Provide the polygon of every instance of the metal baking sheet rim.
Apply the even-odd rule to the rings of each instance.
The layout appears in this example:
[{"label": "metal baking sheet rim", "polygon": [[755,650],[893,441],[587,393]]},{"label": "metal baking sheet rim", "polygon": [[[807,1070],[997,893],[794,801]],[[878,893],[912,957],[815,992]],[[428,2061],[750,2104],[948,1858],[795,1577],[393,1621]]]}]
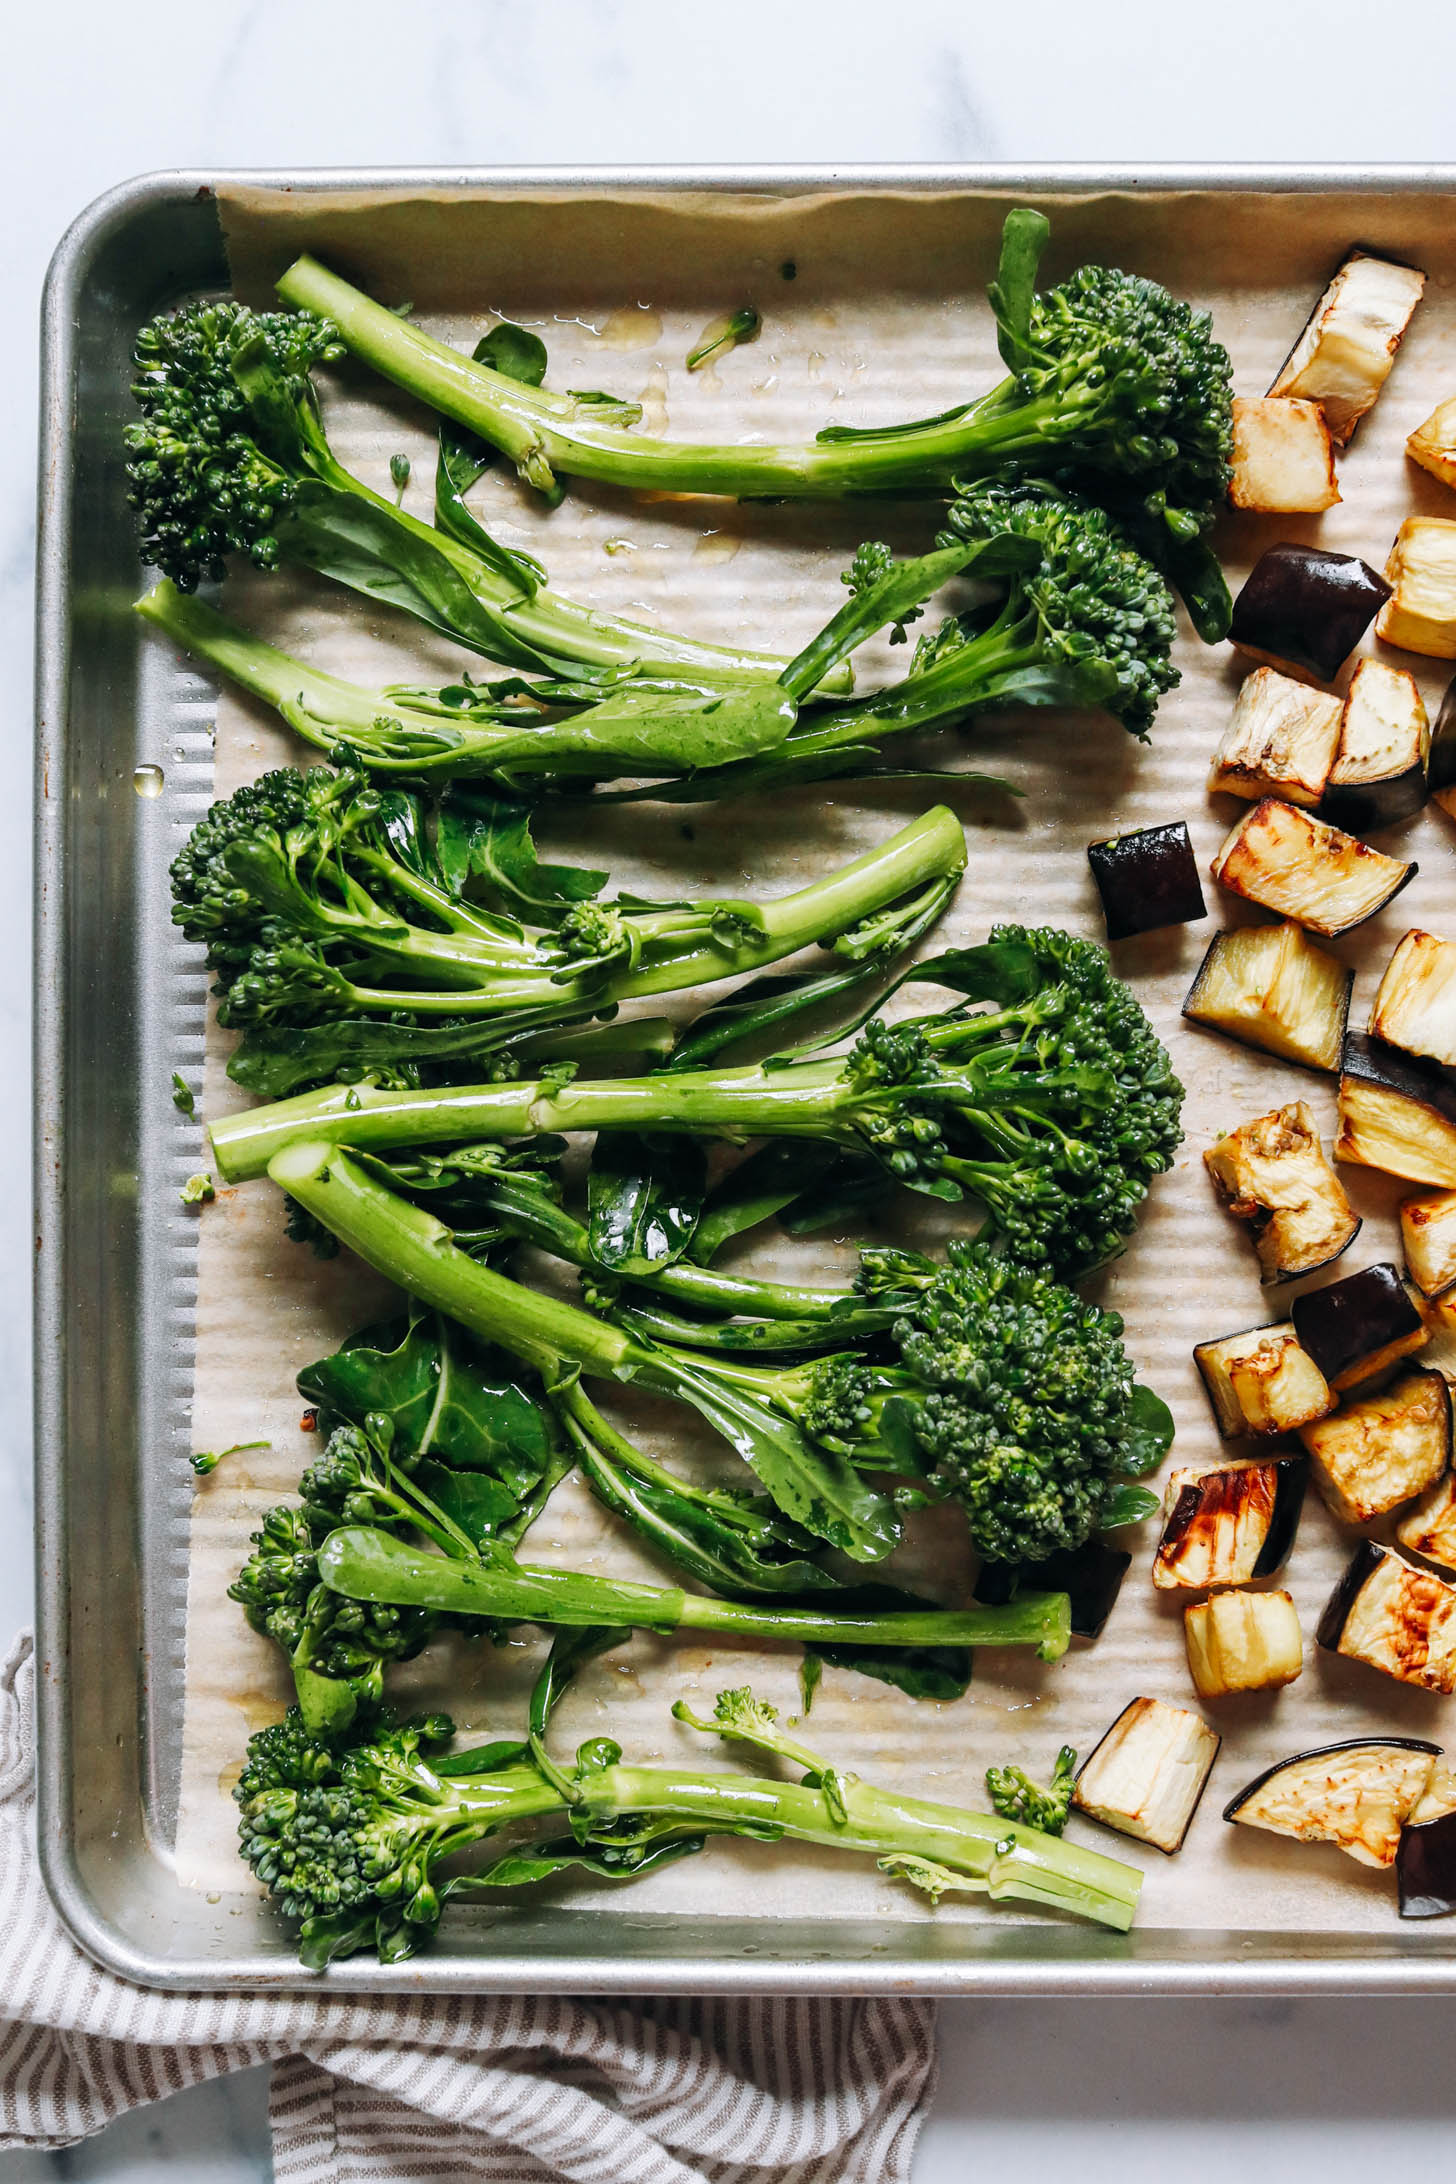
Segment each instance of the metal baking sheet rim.
[{"label": "metal baking sheet rim", "polygon": [[[35,896],[35,1360],[37,1817],[41,1873],[55,1909],[76,1944],[123,1979],[172,1990],[318,1988],[285,1956],[166,1957],[141,1948],[102,1911],[84,1877],[72,1823],[76,1732],[69,1671],[70,1590],[64,1552],[67,1487],[62,1368],[67,1322],[62,1134],[68,916],[62,799],[51,787],[65,778],[73,594],[68,538],[73,496],[71,397],[81,339],[80,288],[99,249],[147,212],[212,199],[230,187],[365,191],[701,191],[799,195],[825,191],[1033,191],[1045,194],[1208,191],[1448,193],[1456,189],[1456,166],[1128,165],[870,165],[561,167],[162,171],[125,181],[87,206],[63,236],[50,266],[43,298],[37,576]],[[855,1930],[816,1927],[814,1949],[780,1955],[714,1950],[709,1933],[698,1953],[438,1953],[406,1966],[336,1966],[322,1983],[355,1992],[913,1993],[928,1996],[1439,1994],[1456,1992],[1456,1955],[1434,1935],[1392,1934],[1391,1943],[1311,1953],[1309,1935],[1231,1934],[1218,1954],[1207,1935],[1144,1930],[1119,1938],[1021,1924],[998,1933],[958,1927],[952,1945],[987,1953],[938,1959],[934,1928],[906,1928],[898,1950]]]}]

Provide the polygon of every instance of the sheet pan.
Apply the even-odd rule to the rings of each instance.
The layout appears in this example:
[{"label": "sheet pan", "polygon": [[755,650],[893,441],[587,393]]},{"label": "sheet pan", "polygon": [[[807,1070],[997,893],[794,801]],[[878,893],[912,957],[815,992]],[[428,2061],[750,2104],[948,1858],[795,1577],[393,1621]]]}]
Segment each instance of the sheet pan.
[{"label": "sheet pan", "polygon": [[[282,1704],[275,1665],[218,1598],[258,1511],[290,1485],[304,1454],[290,1372],[376,1308],[379,1293],[278,1250],[276,1201],[258,1184],[196,1222],[175,1201],[202,1148],[167,1096],[174,1067],[225,1100],[224,1042],[204,1032],[204,976],[168,924],[164,865],[212,792],[297,751],[260,710],[224,699],[134,634],[125,608],[140,583],[117,470],[128,351],[137,323],[164,300],[224,283],[223,228],[241,289],[258,300],[295,249],[312,246],[459,339],[498,311],[541,324],[560,381],[622,387],[683,436],[778,436],[938,409],[995,374],[983,287],[1004,205],[1035,190],[1054,215],[1054,268],[1105,255],[1214,304],[1244,392],[1262,388],[1339,251],[1355,237],[1421,261],[1434,278],[1395,378],[1343,467],[1346,498],[1318,535],[1379,562],[1399,514],[1440,500],[1401,460],[1402,438],[1447,388],[1453,320],[1449,177],[935,173],[831,175],[153,178],[92,209],[58,257],[49,298],[42,619],[41,1544],[44,1847],[52,1892],[87,1947],[135,1976],[181,1985],[296,1981],[285,1935],[239,1885],[227,1788],[248,1730]],[[938,1992],[1456,1986],[1456,1937],[1396,1926],[1389,1885],[1341,1859],[1221,1827],[1222,1799],[1277,1754],[1372,1725],[1437,1735],[1449,1705],[1316,1655],[1291,1693],[1221,1709],[1226,1749],[1188,1848],[1173,1862],[1085,1831],[1148,1867],[1142,1923],[1126,1940],[973,1910],[930,1915],[851,1862],[728,1846],[620,1897],[577,1894],[456,1922],[435,1953],[404,1969],[347,1964],[329,1977],[373,1987],[918,1988]],[[1238,675],[1230,654],[1188,643],[1150,750],[1086,723],[990,723],[965,756],[1027,788],[1024,807],[957,797],[972,836],[972,867],[942,938],[960,941],[1025,911],[1097,935],[1083,846],[1099,832],[1184,814],[1205,862],[1233,814],[1203,795],[1205,767]],[[547,559],[561,589],[723,637],[792,642],[814,626],[867,519],[848,510],[771,511],[575,495],[548,516],[503,478],[487,486],[486,521]],[[1269,1316],[1250,1254],[1214,1208],[1198,1155],[1217,1127],[1304,1094],[1330,1129],[1334,1089],[1182,1028],[1176,1010],[1214,921],[1118,950],[1189,1083],[1188,1144],[1103,1297],[1126,1314],[1133,1353],[1178,1411],[1180,1462],[1216,1449],[1188,1356],[1193,1341]],[[829,1671],[814,1706],[813,1737],[859,1770],[974,1802],[989,1759],[1045,1765],[1060,1741],[1086,1744],[1135,1690],[1187,1698],[1179,1617],[1152,1600],[1145,1542],[1107,1635],[1050,1670],[986,1654],[966,1700],[936,1708]],[[890,832],[930,791],[845,789],[764,807],[617,814],[550,837],[645,887],[725,879],[777,888]],[[793,1661],[636,1640],[573,1696],[568,1737],[604,1719],[644,1758],[674,1750],[669,1700],[743,1680],[792,1706]],[[305,582],[248,580],[231,591],[243,617],[344,672],[412,675],[451,656]],[[1408,833],[1423,872],[1395,909],[1340,949],[1360,971],[1356,1012],[1406,923],[1456,928],[1450,834],[1432,813]],[[373,481],[403,449],[427,485],[427,420],[345,372],[330,394],[331,428],[343,457]],[[532,1536],[531,1555],[651,1575],[570,1488]],[[447,1672],[462,1720],[499,1722],[530,1675],[529,1648]],[[703,322],[745,293],[765,310],[762,340],[692,381],[680,361]],[[1289,1577],[1307,1634],[1344,1555],[1335,1530],[1311,1503]],[[1350,1264],[1392,1254],[1394,1193],[1372,1178],[1353,1187],[1368,1221]],[[193,1489],[185,1452],[263,1434],[274,1449]],[[1232,572],[1300,525],[1245,522],[1223,541]],[[878,510],[870,527],[912,545],[924,519]],[[160,798],[133,794],[135,765],[163,766]],[[966,1575],[954,1556],[926,1570],[950,1595]]]}]

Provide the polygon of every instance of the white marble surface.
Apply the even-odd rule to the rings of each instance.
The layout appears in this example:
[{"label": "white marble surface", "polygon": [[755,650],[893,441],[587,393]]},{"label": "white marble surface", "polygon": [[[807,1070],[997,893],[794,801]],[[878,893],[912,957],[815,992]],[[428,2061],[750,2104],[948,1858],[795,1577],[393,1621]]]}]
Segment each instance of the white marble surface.
[{"label": "white marble surface", "polygon": [[[669,0],[427,0],[410,10],[393,1],[150,0],[143,10],[104,0],[54,0],[11,19],[0,77],[0,165],[7,211],[0,249],[0,410],[12,423],[0,496],[0,675],[14,790],[0,808],[0,1377],[0,1623],[29,1615],[27,1016],[22,934],[28,919],[28,747],[35,315],[46,260],[70,216],[111,183],[138,171],[172,166],[625,161],[1111,160],[1422,161],[1456,157],[1449,92],[1456,63],[1456,18],[1444,0],[1414,0],[1388,21],[1353,0],[1234,0],[1197,12],[1164,0],[1045,0],[1033,11],[958,0],[743,0],[712,10]],[[1204,2176],[1230,2165],[1341,2184],[1381,2167],[1448,2169],[1456,2122],[1449,2003],[949,2005],[944,2009],[942,2082],[917,2163],[917,2184],[942,2184],[1016,2160],[1035,2173],[1065,2159],[1086,2183],[1144,2184],[1170,2168]],[[64,2155],[0,2155],[0,2184],[51,2176],[236,2184],[270,2175],[262,2073],[181,2096]]]}]

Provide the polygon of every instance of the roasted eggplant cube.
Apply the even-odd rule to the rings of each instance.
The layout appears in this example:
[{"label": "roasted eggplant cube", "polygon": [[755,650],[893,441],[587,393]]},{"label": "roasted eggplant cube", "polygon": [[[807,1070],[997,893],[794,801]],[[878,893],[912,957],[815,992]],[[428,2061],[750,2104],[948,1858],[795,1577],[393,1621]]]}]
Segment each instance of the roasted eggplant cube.
[{"label": "roasted eggplant cube", "polygon": [[1406,449],[1409,457],[1443,484],[1456,488],[1456,396],[1440,403],[1427,419],[1407,438]]},{"label": "roasted eggplant cube", "polygon": [[1413,1196],[1402,1203],[1399,1216],[1407,1272],[1426,1298],[1438,1297],[1456,1284],[1456,1189]]},{"label": "roasted eggplant cube", "polygon": [[1426,1789],[1406,1821],[1395,1860],[1400,1916],[1404,1918],[1439,1917],[1456,1911],[1456,1771],[1442,1759],[1436,1762]]},{"label": "roasted eggplant cube", "polygon": [[1271,396],[1306,398],[1320,403],[1335,444],[1344,446],[1381,391],[1424,287],[1425,275],[1416,269],[1367,252],[1355,251],[1346,259],[1320,299],[1270,389]]},{"label": "roasted eggplant cube", "polygon": [[1262,1592],[1239,1590],[1221,1593],[1185,1611],[1185,1641],[1191,1677],[1201,1699],[1208,1700],[1234,1693],[1279,1687],[1297,1680],[1303,1665],[1302,1635],[1293,1599],[1287,1591],[1276,1589]]},{"label": "roasted eggplant cube", "polygon": [[1268,549],[1249,574],[1234,604],[1229,634],[1234,645],[1248,657],[1320,682],[1332,682],[1391,595],[1392,583],[1359,558],[1320,548],[1284,543]]},{"label": "roasted eggplant cube", "polygon": [[1446,690],[1433,728],[1428,757],[1428,784],[1432,800],[1451,818],[1456,819],[1456,678]]},{"label": "roasted eggplant cube", "polygon": [[1094,1537],[1078,1548],[1059,1550],[1039,1562],[1022,1564],[982,1563],[974,1589],[974,1598],[985,1605],[1005,1605],[1021,1590],[1065,1593],[1068,1597],[1072,1635],[1091,1640],[1099,1636],[1110,1616],[1132,1559],[1131,1554]]},{"label": "roasted eggplant cube", "polygon": [[1357,927],[1386,906],[1415,875],[1418,866],[1390,858],[1294,805],[1270,797],[1253,806],[1228,835],[1211,867],[1213,879],[1228,892],[1254,902],[1323,936],[1335,936]]},{"label": "roasted eggplant cube", "polygon": [[1430,1339],[1429,1328],[1395,1264],[1383,1261],[1305,1294],[1293,1302],[1290,1313],[1299,1341],[1337,1393],[1364,1381],[1423,1346]]},{"label": "roasted eggplant cube", "polygon": [[1305,1490],[1306,1464],[1298,1456],[1225,1465],[1206,1470],[1183,1468],[1172,1473],[1165,1491],[1165,1522],[1152,1567],[1153,1584],[1160,1589],[1197,1589],[1242,1584],[1280,1569],[1293,1547]]},{"label": "roasted eggplant cube", "polygon": [[1340,1063],[1354,973],[1318,948],[1292,920],[1275,925],[1245,927],[1214,937],[1183,1007],[1183,1016],[1241,1042],[1315,1070],[1334,1070]]},{"label": "roasted eggplant cube", "polygon": [[1230,504],[1239,510],[1275,513],[1322,512],[1340,501],[1331,436],[1320,406],[1309,399],[1235,397],[1232,406],[1232,473],[1229,491]]},{"label": "roasted eggplant cube", "polygon": [[1214,760],[1209,783],[1210,790],[1255,800],[1271,794],[1303,806],[1316,806],[1324,793],[1338,747],[1342,702],[1337,694],[1315,690],[1269,667],[1260,667],[1244,679]]},{"label": "roasted eggplant cube", "polygon": [[1377,636],[1386,643],[1431,658],[1456,659],[1456,519],[1412,517],[1403,521],[1385,567],[1393,594],[1381,609],[1376,625]]},{"label": "roasted eggplant cube", "polygon": [[1373,1005],[1368,1029],[1371,1035],[1396,1048],[1451,1066],[1456,1065],[1456,944],[1415,928],[1400,940],[1384,973]]},{"label": "roasted eggplant cube", "polygon": [[1138,1697],[1125,1708],[1084,1763],[1075,1782],[1074,1802],[1078,1809],[1115,1830],[1173,1855],[1181,1846],[1218,1753],[1221,1739],[1196,1713],[1150,1698]]},{"label": "roasted eggplant cube", "polygon": [[1400,1545],[1445,1568],[1456,1571],[1456,1472],[1448,1471],[1401,1516],[1395,1526],[1395,1536]]},{"label": "roasted eggplant cube", "polygon": [[1334,1149],[1337,1161],[1363,1165],[1398,1177],[1439,1186],[1456,1187],[1456,1084],[1446,1069],[1354,1033],[1344,1041],[1338,1102],[1340,1126]]},{"label": "roasted eggplant cube", "polygon": [[1194,1357],[1205,1384],[1221,1435],[1228,1439],[1290,1432],[1335,1408],[1335,1398],[1318,1368],[1299,1343],[1292,1323],[1258,1327],[1195,1348]]},{"label": "roasted eggplant cube", "polygon": [[1345,1405],[1333,1415],[1303,1427],[1300,1433],[1319,1492],[1336,1517],[1350,1525],[1365,1525],[1407,1503],[1433,1485],[1446,1471],[1451,1457],[1452,1409],[1448,1384],[1440,1372],[1418,1367],[1403,1373],[1382,1391]]},{"label": "roasted eggplant cube", "polygon": [[1323,1649],[1361,1662],[1404,1683],[1445,1695],[1456,1693],[1456,1587],[1432,1571],[1415,1565],[1394,1550],[1364,1539],[1322,1614],[1316,1640]]},{"label": "roasted eggplant cube", "polygon": [[1333,1843],[1363,1864],[1384,1869],[1395,1862],[1402,1829],[1424,1793],[1439,1755],[1439,1746],[1419,1739],[1352,1739],[1293,1757],[1267,1770],[1228,1803],[1224,1820],[1304,1841]]},{"label": "roasted eggplant cube", "polygon": [[1357,663],[1343,706],[1337,751],[1319,811],[1329,823],[1358,834],[1397,824],[1417,812],[1426,801],[1431,732],[1425,705],[1412,675],[1369,657]]},{"label": "roasted eggplant cube", "polygon": [[1089,844],[1088,859],[1101,902],[1109,940],[1118,941],[1152,930],[1203,919],[1206,910],[1196,862],[1186,822],[1178,821]]},{"label": "roasted eggplant cube", "polygon": [[1249,1225],[1265,1286],[1292,1279],[1331,1263],[1348,1247],[1362,1226],[1323,1151],[1312,1110],[1305,1102],[1297,1102],[1266,1114],[1226,1135],[1204,1154],[1205,1164],[1234,1216]]}]

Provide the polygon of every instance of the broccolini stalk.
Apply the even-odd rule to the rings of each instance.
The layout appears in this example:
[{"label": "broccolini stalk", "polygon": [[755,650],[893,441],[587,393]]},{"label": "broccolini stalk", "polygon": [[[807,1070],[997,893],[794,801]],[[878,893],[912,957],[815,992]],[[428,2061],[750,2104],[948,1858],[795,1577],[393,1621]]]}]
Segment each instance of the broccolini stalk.
[{"label": "broccolini stalk", "polygon": [[339,1528],[325,1540],[316,1557],[321,1582],[350,1601],[426,1612],[572,1628],[635,1628],[661,1633],[694,1630],[803,1643],[918,1647],[1002,1645],[1033,1646],[1041,1659],[1056,1660],[1070,1640],[1070,1608],[1066,1594],[1020,1594],[1004,1607],[850,1612],[828,1605],[757,1605],[496,1559],[470,1560],[419,1551],[384,1530],[358,1525]]},{"label": "broccolini stalk", "polygon": [[218,1120],[211,1129],[215,1161],[229,1183],[259,1175],[291,1141],[308,1138],[371,1150],[575,1131],[625,1130],[826,1140],[872,1154],[906,1186],[944,1199],[977,1198],[988,1208],[988,1229],[1019,1256],[1077,1276],[1123,1249],[1152,1178],[1167,1169],[1178,1141],[1182,1088],[1132,992],[1112,975],[1105,951],[1058,932],[998,927],[988,950],[965,953],[987,980],[960,990],[1004,1001],[989,1012],[969,1006],[895,1023],[873,1016],[847,1055],[728,1070],[680,1070],[629,1082],[517,1083],[417,1092],[338,1086]]},{"label": "broccolini stalk", "polygon": [[764,904],[737,897],[654,905],[631,898],[597,901],[606,874],[540,863],[523,812],[491,805],[445,810],[432,836],[426,806],[401,790],[381,790],[358,772],[271,771],[210,808],[171,867],[175,923],[208,948],[223,1024],[309,1026],[341,1015],[461,1019],[554,1007],[563,1014],[753,972],[817,942],[850,960],[892,952],[935,917],[953,892],[965,862],[964,831],[948,808],[936,807],[885,843],[809,886]]},{"label": "broccolini stalk", "polygon": [[[473,521],[435,530],[363,484],[340,465],[329,446],[310,372],[344,353],[333,331],[314,320],[251,311],[236,303],[203,303],[151,321],[137,340],[134,392],[143,420],[127,430],[128,475],[143,555],[185,590],[222,577],[228,558],[240,554],[265,571],[287,564],[306,567],[420,619],[475,653],[529,672],[619,676],[643,665],[728,682],[774,680],[782,661],[665,632],[596,612],[550,591],[540,565],[500,546]],[[525,400],[565,418],[582,406],[567,398],[537,393],[499,374]]]},{"label": "broccolini stalk", "polygon": [[[277,284],[284,300],[325,320],[353,352],[381,373],[511,456],[526,481],[556,497],[558,475],[587,477],[636,489],[773,498],[827,498],[946,489],[977,477],[1082,474],[1095,490],[1107,477],[1174,553],[1196,543],[1227,488],[1231,439],[1231,367],[1207,320],[1153,282],[1102,267],[1085,267],[1045,295],[1035,291],[1036,268],[1050,229],[1042,214],[1019,207],[1006,218],[998,276],[990,291],[1009,377],[985,396],[933,418],[881,429],[828,428],[811,444],[795,446],[694,445],[654,439],[623,428],[620,418],[521,387],[457,354],[383,308],[309,256],[298,260]],[[1225,616],[1227,594],[1212,602],[1211,624]]]},{"label": "broccolini stalk", "polygon": [[304,664],[249,633],[167,581],[137,602],[137,613],[189,652],[275,708],[296,734],[329,755],[389,776],[435,781],[487,776],[517,784],[561,776],[590,780],[690,772],[763,750],[782,740],[797,714],[793,701],[767,676],[739,684],[703,677],[632,676],[613,687],[587,681],[481,686],[464,683],[436,692],[400,687],[371,691]]},{"label": "broccolini stalk", "polygon": [[860,1561],[879,1560],[898,1542],[899,1524],[892,1502],[869,1486],[843,1457],[818,1445],[771,1407],[706,1375],[697,1360],[637,1338],[563,1301],[520,1285],[479,1263],[456,1244],[447,1226],[399,1198],[357,1161],[328,1143],[303,1141],[287,1147],[270,1165],[272,1177],[314,1219],[412,1295],[528,1364],[550,1388],[576,1370],[594,1377],[633,1382],[685,1401],[723,1435],[755,1472],[785,1515]]},{"label": "broccolini stalk", "polygon": [[[286,1915],[301,1921],[300,1956],[311,1970],[370,1946],[387,1962],[407,1957],[434,1932],[450,1897],[488,1893],[569,1870],[628,1881],[668,1856],[698,1851],[711,1834],[740,1834],[771,1842],[783,1836],[876,1857],[882,1870],[930,1895],[969,1893],[1070,1913],[1125,1932],[1135,1913],[1142,1875],[1134,1868],[1014,1822],[866,1784],[806,1748],[746,1689],[720,1694],[710,1721],[675,1710],[688,1725],[761,1750],[802,1773],[800,1781],[624,1764],[621,1748],[606,1737],[590,1740],[566,1763],[552,1761],[543,1743],[553,1689],[553,1658],[534,1697],[529,1737],[446,1754],[455,1730],[447,1716],[401,1723],[378,1720],[344,1744],[313,1739],[296,1715],[254,1734],[237,1788],[241,1853]],[[571,1822],[570,1838],[522,1845],[480,1871],[444,1877],[442,1863],[516,1823],[558,1816]],[[570,1656],[554,1683],[571,1674]]]}]

